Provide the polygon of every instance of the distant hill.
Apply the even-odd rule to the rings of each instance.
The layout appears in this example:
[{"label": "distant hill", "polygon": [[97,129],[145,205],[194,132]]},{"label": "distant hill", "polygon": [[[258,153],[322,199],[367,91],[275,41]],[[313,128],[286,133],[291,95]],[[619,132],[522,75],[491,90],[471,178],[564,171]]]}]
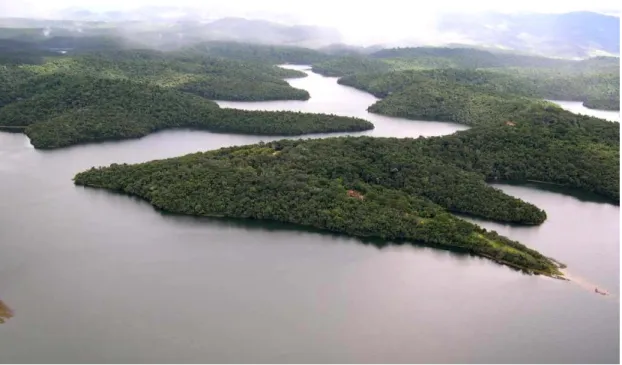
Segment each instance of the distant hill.
[{"label": "distant hill", "polygon": [[620,55],[620,17],[590,12],[572,12],[563,14],[510,14],[488,13],[465,16],[461,14],[448,15],[441,18],[438,28],[439,32],[456,33],[469,40],[472,44],[516,50],[550,56],[574,58],[601,55]]},{"label": "distant hill", "polygon": [[299,24],[284,19],[276,15],[268,20],[256,18],[251,15],[243,17],[232,17],[226,14],[175,7],[161,7],[154,6],[140,8],[134,11],[94,12],[78,8],[68,9],[58,14],[58,19],[0,18],[0,38],[27,41],[55,37],[103,36],[125,38],[130,44],[163,50],[172,50],[207,41],[224,41],[313,48],[332,55],[345,56],[370,54],[382,48],[413,46],[456,46],[561,58],[584,58],[598,56],[620,56],[620,16],[588,12],[575,12],[560,14],[517,13],[513,14],[487,13],[440,15],[435,28],[430,28],[428,32],[403,32],[394,35],[395,39],[371,46],[353,45],[344,44],[341,33],[333,28]]},{"label": "distant hill", "polygon": [[[38,41],[51,37],[83,37],[103,35],[121,37],[135,44],[161,49],[173,49],[206,41],[230,41],[250,43],[318,48],[341,42],[341,35],[336,29],[305,25],[286,25],[270,21],[228,17],[215,20],[192,19],[186,17],[166,19],[158,18],[154,19],[132,20],[117,13],[116,16],[106,13],[101,16],[102,20],[92,14],[86,18],[92,20],[52,20],[17,18],[0,18],[0,39],[14,39],[28,41]],[[76,11],[76,15],[84,12]]]},{"label": "distant hill", "polygon": [[263,20],[252,20],[241,18],[223,18],[210,23],[206,24],[204,29],[207,31],[208,37],[214,40],[239,41],[254,43],[303,46],[310,47],[318,47],[334,43],[340,41],[340,33],[333,29],[314,26],[301,25],[289,26]]}]

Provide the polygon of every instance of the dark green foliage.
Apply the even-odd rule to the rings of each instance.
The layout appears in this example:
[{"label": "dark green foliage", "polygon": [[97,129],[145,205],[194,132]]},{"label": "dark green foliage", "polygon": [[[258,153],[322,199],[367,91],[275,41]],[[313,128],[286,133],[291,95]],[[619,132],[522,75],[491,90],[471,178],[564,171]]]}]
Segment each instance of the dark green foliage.
[{"label": "dark green foliage", "polygon": [[198,95],[208,99],[217,100],[263,101],[276,100],[307,100],[311,97],[306,90],[296,89],[289,86],[289,85],[278,82],[271,83],[267,82],[255,82],[241,79],[216,76],[208,79],[186,82],[178,87],[179,90]]},{"label": "dark green foliage", "polygon": [[164,128],[194,128],[222,132],[268,135],[296,135],[312,133],[359,131],[372,129],[374,125],[364,120],[328,115],[268,112],[245,112],[221,108],[205,98],[240,100],[308,99],[307,91],[292,88],[278,76],[292,75],[291,71],[261,64],[250,64],[234,61],[175,54],[171,55],[153,51],[116,51],[103,54],[92,54],[76,57],[59,57],[35,66],[0,66],[0,127],[5,130],[25,130],[35,148],[56,148],[81,143],[115,139],[137,138]]},{"label": "dark green foliage", "polygon": [[472,126],[497,124],[507,121],[529,121],[533,114],[545,109],[560,108],[551,103],[522,97],[510,94],[483,92],[482,88],[462,85],[449,82],[426,80],[394,93],[375,103],[367,109],[371,112],[417,120],[448,121]]},{"label": "dark green foliage", "polygon": [[382,73],[359,74],[347,76],[338,80],[340,84],[354,87],[369,92],[378,97],[382,98],[410,87],[420,85],[430,81],[443,81],[450,82],[465,86],[476,86],[479,90],[497,93],[509,93],[529,97],[538,97],[547,99],[584,101],[593,98],[619,99],[619,73],[601,73],[595,72],[581,73],[567,73],[553,70],[515,69],[477,70],[455,69],[438,69],[434,70],[411,70]]},{"label": "dark green foliage", "polygon": [[423,143],[425,152],[465,170],[481,174],[489,181],[538,181],[557,184],[599,194],[615,203],[619,203],[619,124],[582,116],[570,117],[565,111],[553,110],[533,116],[533,120],[539,123],[518,123],[514,126],[505,125],[477,127],[448,136],[428,139]]},{"label": "dark green foliage", "polygon": [[387,72],[391,69],[388,63],[381,60],[377,60],[361,56],[346,56],[314,64],[311,71],[327,76],[337,77],[362,73],[378,73]]},{"label": "dark green foliage", "polygon": [[7,126],[28,126],[25,131],[35,148],[56,148],[82,143],[114,139],[136,138],[164,128],[193,128],[214,131],[266,135],[296,135],[310,133],[371,130],[374,125],[361,119],[309,113],[244,111],[229,109],[220,109],[217,104],[197,96],[152,85],[136,83],[126,80],[101,79],[84,77],[63,79],[52,88],[6,106],[0,109],[0,124]]},{"label": "dark green foliage", "polygon": [[283,64],[311,64],[321,62],[333,57],[312,49],[288,46],[266,45],[244,43],[215,41],[213,42],[206,42],[185,48],[182,52],[189,54],[223,58],[235,60],[258,62],[272,65]]},{"label": "dark green foliage", "polygon": [[423,62],[420,65],[435,68],[443,68],[449,66],[459,68],[479,68],[502,67],[552,68],[561,67],[573,64],[574,61],[549,58],[539,56],[523,55],[511,53],[495,53],[488,51],[471,48],[422,47],[416,47],[414,48],[402,48],[384,49],[371,54],[371,57],[382,59],[412,59]]},{"label": "dark green foliage", "polygon": [[319,140],[296,141],[286,140],[249,146],[228,148],[171,159],[133,165],[113,165],[107,168],[91,169],[75,176],[76,184],[110,189],[142,197],[158,208],[182,214],[277,220],[360,236],[419,242],[429,245],[463,250],[532,272],[554,275],[558,273],[556,265],[537,252],[492,232],[487,232],[446,212],[441,205],[456,211],[465,211],[502,220],[536,223],[544,220],[544,213],[535,207],[485,185],[480,175],[464,172],[433,157],[412,152],[422,148],[422,140],[408,140],[348,137]]},{"label": "dark green foliage", "polygon": [[58,54],[49,50],[41,49],[34,44],[33,43],[9,39],[0,39],[0,66],[5,65],[34,64],[40,64],[44,62],[45,57],[57,56]]},{"label": "dark green foliage", "polygon": [[[506,79],[514,84],[513,88],[505,88],[509,92],[527,96],[558,100],[583,101],[598,99],[619,100],[620,91],[619,62],[615,67],[615,72],[607,65],[601,65],[602,69],[575,70],[571,69],[502,69],[497,71],[506,74]],[[598,64],[596,61],[590,64]],[[614,110],[620,110],[618,106]]]},{"label": "dark green foliage", "polygon": [[616,98],[615,96],[611,98],[604,98],[600,99],[594,98],[588,98],[583,104],[586,108],[616,111],[620,110],[620,103],[619,96]]},{"label": "dark green foliage", "polygon": [[[116,50],[69,57],[57,57],[35,66],[5,67],[0,72],[0,81],[10,78],[17,81],[17,85],[13,84],[5,86],[9,94],[24,96],[30,89],[41,90],[40,83],[46,83],[48,77],[82,77],[86,76],[111,79],[124,79],[139,83],[147,83],[194,93],[204,97],[240,101],[277,100],[306,100],[310,97],[307,91],[293,88],[282,78],[304,76],[302,72],[284,69],[269,65],[188,55],[176,53],[167,53],[145,50]],[[1,95],[1,99],[10,99],[11,96]]]},{"label": "dark green foliage", "polygon": [[421,77],[422,73],[416,73],[421,78],[410,86],[397,85],[401,90],[393,93],[371,106],[368,111],[389,115],[420,120],[449,121],[474,126],[471,130],[440,138],[430,138],[427,143],[430,149],[424,153],[438,157],[463,169],[483,174],[487,180],[545,181],[590,191],[619,203],[619,124],[585,116],[576,115],[547,102],[494,91],[497,86],[486,82],[479,85],[475,82],[451,82],[446,78],[437,79]]}]

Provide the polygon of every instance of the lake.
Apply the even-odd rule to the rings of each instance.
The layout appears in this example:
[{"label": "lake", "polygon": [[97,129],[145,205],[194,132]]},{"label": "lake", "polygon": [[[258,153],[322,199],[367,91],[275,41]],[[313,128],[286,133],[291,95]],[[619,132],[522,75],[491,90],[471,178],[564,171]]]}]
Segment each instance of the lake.
[{"label": "lake", "polygon": [[[87,145],[52,151],[35,151],[23,134],[0,133],[0,299],[14,310],[14,317],[0,325],[0,362],[130,363],[239,362],[314,363],[341,362],[612,363],[619,362],[619,208],[588,195],[533,186],[499,185],[501,189],[547,210],[548,220],[539,227],[518,227],[471,219],[566,263],[576,283],[525,275],[482,258],[411,245],[379,247],[349,237],[312,231],[283,224],[197,218],[164,214],[137,199],[104,191],[73,186],[73,174],[91,167],[116,162],[138,162],[276,138],[177,130],[158,133],[136,140]],[[410,121],[368,114],[364,109],[376,100],[371,95],[337,84],[336,80],[308,72],[310,77],[288,81],[294,86],[308,90],[312,98],[306,102],[293,101],[219,104],[225,107],[323,112],[362,117],[374,122],[376,130],[356,134],[409,137],[449,134],[466,127],[447,123]],[[593,293],[594,284],[614,294],[606,297]]]}]

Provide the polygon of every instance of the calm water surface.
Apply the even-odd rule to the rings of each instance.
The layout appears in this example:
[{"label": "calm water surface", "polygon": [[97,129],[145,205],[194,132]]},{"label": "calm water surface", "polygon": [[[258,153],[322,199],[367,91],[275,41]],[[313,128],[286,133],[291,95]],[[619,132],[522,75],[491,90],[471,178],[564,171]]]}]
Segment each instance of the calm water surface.
[{"label": "calm water surface", "polygon": [[586,108],[582,102],[570,101],[566,101],[550,100],[555,103],[561,106],[561,107],[574,113],[593,116],[596,117],[615,122],[620,122],[620,112],[616,111],[598,110]]},{"label": "calm water surface", "polygon": [[[353,238],[303,230],[286,225],[195,218],[163,214],[138,199],[72,185],[72,175],[94,165],[144,161],[226,146],[246,144],[271,138],[188,131],[169,131],[130,141],[86,145],[55,151],[35,151],[24,135],[0,133],[0,299],[13,308],[15,316],[0,326],[0,362],[575,362],[619,362],[619,208],[585,196],[574,196],[532,187],[504,185],[498,187],[546,209],[549,219],[542,226],[527,228],[477,221],[566,263],[571,274],[589,283],[587,289],[574,283],[524,275],[486,260],[423,247],[391,246],[380,249]],[[228,107],[326,112],[365,117],[377,125],[370,135],[407,137],[448,134],[464,127],[444,123],[407,121],[368,114],[364,109],[375,100],[372,96],[337,84],[335,79],[312,74],[307,78],[290,81],[295,86],[309,90],[312,98],[307,102],[221,103]],[[590,292],[592,282],[616,294],[605,298]]]}]

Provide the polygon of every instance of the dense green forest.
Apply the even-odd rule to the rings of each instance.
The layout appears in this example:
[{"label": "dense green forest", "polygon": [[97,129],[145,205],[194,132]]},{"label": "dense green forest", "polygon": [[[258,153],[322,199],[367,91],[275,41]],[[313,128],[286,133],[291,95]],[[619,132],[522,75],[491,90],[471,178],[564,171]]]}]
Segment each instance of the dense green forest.
[{"label": "dense green forest", "polygon": [[309,93],[303,90],[293,88],[282,78],[306,76],[303,72],[283,69],[275,66],[176,53],[167,53],[145,50],[119,50],[114,51],[90,53],[84,55],[48,58],[44,63],[33,65],[7,66],[3,68],[0,82],[9,77],[16,79],[15,73],[21,77],[17,85],[4,85],[2,91],[8,93],[21,93],[23,88],[29,89],[38,83],[40,78],[50,75],[87,76],[116,79],[130,79],[134,82],[148,83],[189,92],[211,99],[245,101],[268,100],[305,100],[309,98]]},{"label": "dense green forest", "polygon": [[313,65],[313,71],[328,76],[344,76],[339,82],[344,85],[352,86],[369,92],[379,97],[385,97],[390,93],[412,85],[428,78],[443,79],[469,84],[484,85],[500,92],[508,92],[524,96],[557,100],[584,101],[587,107],[600,105],[611,110],[619,110],[620,79],[619,74],[619,59],[611,57],[598,57],[580,61],[555,59],[506,53],[494,53],[480,50],[463,48],[422,48],[411,48],[380,50],[368,57],[362,56],[349,56],[330,59]]},{"label": "dense green forest", "polygon": [[528,70],[541,70],[545,72],[554,72],[566,75],[573,73],[587,73],[591,72],[619,74],[619,59],[614,57],[596,57],[584,60],[555,59],[537,56],[508,53],[497,53],[469,48],[423,47],[418,48],[384,49],[367,56],[362,55],[335,57],[315,64],[318,73],[334,76],[344,76],[358,73],[451,68],[473,70],[478,69],[501,70],[509,69]]},{"label": "dense green forest", "polygon": [[615,97],[608,98],[588,98],[583,104],[586,108],[616,111],[620,110],[620,102],[619,97]]},{"label": "dense green forest", "polygon": [[483,92],[475,87],[470,87],[448,82],[425,81],[392,94],[370,106],[367,111],[382,114],[416,120],[447,121],[471,126],[497,124],[502,121],[523,121],[531,119],[531,115],[537,109],[555,108],[554,104],[536,99],[530,99],[510,94],[492,93]]},{"label": "dense green forest", "polygon": [[30,137],[33,145],[38,148],[58,148],[80,143],[114,139],[136,138],[164,128],[198,128],[212,131],[266,135],[296,135],[310,133],[357,131],[372,129],[374,125],[361,119],[301,113],[247,112],[220,109],[218,105],[207,99],[242,100],[309,99],[308,92],[290,87],[282,78],[305,76],[300,72],[264,64],[207,57],[186,52],[168,53],[146,50],[116,50],[78,55],[49,57],[38,63],[0,66],[0,128],[4,130],[23,131]]},{"label": "dense green forest", "polygon": [[381,73],[390,71],[392,68],[388,63],[381,60],[377,60],[362,56],[357,56],[353,55],[336,58],[322,62],[312,64],[312,71],[325,76],[338,77],[362,73]]},{"label": "dense green forest", "polygon": [[427,139],[424,144],[424,151],[465,170],[481,174],[488,181],[513,181],[518,182],[537,181],[555,184],[578,189],[598,194],[615,203],[619,203],[619,164],[620,158],[619,135],[619,124],[593,118],[578,116],[570,117],[562,110],[534,112],[532,122],[518,123],[512,126],[501,122],[500,125],[480,126],[448,136]]},{"label": "dense green forest", "polygon": [[86,77],[69,77],[54,75],[46,79],[44,83],[39,85],[40,91],[0,108],[0,126],[22,126],[36,148],[58,148],[80,143],[141,137],[158,130],[169,128],[192,128],[212,131],[264,135],[297,135],[309,133],[372,130],[373,124],[361,119],[309,113],[244,111],[229,109],[221,109],[213,102],[195,95],[154,85],[138,83],[127,80]]},{"label": "dense green forest", "polygon": [[438,139],[431,138],[427,141],[433,155],[446,156],[448,161],[464,169],[482,174],[489,180],[538,180],[582,189],[596,193],[619,203],[619,124],[585,116],[576,115],[544,100],[520,96],[522,86],[512,83],[506,74],[464,70],[428,70],[372,75],[359,75],[343,78],[342,82],[354,85],[358,82],[376,95],[385,97],[369,107],[369,111],[382,114],[418,120],[450,121],[476,127],[471,130]]},{"label": "dense green forest", "polygon": [[405,48],[396,48],[380,50],[371,54],[370,57],[378,59],[402,59],[413,60],[430,68],[446,68],[448,65],[452,67],[467,69],[509,67],[538,68],[549,68],[574,67],[579,63],[576,61],[543,57],[539,56],[510,53],[492,52],[473,48],[429,47],[407,47]]},{"label": "dense green forest", "polygon": [[462,250],[531,272],[553,275],[559,274],[557,267],[551,260],[522,245],[453,216],[446,209],[512,221],[536,224],[544,219],[545,213],[531,205],[486,185],[480,175],[464,171],[433,156],[411,153],[422,148],[422,140],[407,140],[361,137],[348,137],[301,141],[284,140],[263,144],[228,148],[176,158],[133,165],[117,165],[89,170],[76,175],[75,184],[110,189],[142,197],[158,208],[173,212],[194,215],[276,220],[359,236],[424,243],[431,246]]},{"label": "dense green forest", "polygon": [[180,52],[206,56],[245,61],[259,62],[272,65],[287,64],[300,64],[307,65],[325,61],[334,57],[319,51],[306,48],[287,46],[265,45],[231,42],[213,41],[211,42],[204,42],[184,48]]},{"label": "dense green forest", "polygon": [[337,81],[341,84],[354,87],[371,93],[379,98],[383,98],[408,88],[416,88],[431,82],[450,82],[462,86],[473,87],[491,93],[507,93],[519,96],[558,100],[567,100],[582,101],[595,99],[607,100],[615,106],[615,101],[619,99],[619,74],[589,73],[572,73],[567,75],[548,70],[504,69],[492,70],[441,69],[432,70],[411,70],[381,73],[355,74],[343,77]]}]

